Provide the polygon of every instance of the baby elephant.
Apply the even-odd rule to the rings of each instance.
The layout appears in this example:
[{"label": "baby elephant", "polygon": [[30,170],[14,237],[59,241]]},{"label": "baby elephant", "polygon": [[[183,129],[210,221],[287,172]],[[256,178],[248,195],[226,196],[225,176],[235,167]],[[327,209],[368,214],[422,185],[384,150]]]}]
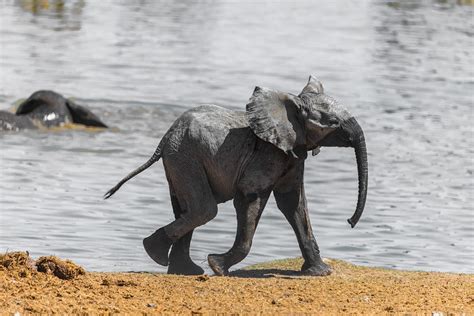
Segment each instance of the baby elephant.
[{"label": "baby elephant", "polygon": [[44,91],[38,91],[34,93],[25,101],[19,106],[15,113],[4,111],[0,111],[0,131],[17,131],[23,129],[33,129],[55,127],[61,126],[67,123],[81,124],[86,126],[108,128],[98,117],[85,107],[78,105],[69,99],[65,99],[63,96],[53,91]]},{"label": "baby elephant", "polygon": [[322,84],[312,76],[307,84],[298,96],[269,89],[256,87],[245,111],[234,111],[213,105],[200,106],[187,111],[178,118],[163,137],[152,157],[144,164],[132,172],[106,193],[105,198],[109,198],[126,182],[162,158],[169,186],[175,220],[143,240],[144,247],[149,256],[160,265],[169,266],[168,273],[181,274],[200,274],[204,271],[192,261],[189,255],[190,242],[195,228],[208,222],[216,216],[218,204],[232,199],[237,213],[238,227],[234,245],[226,253],[208,255],[208,264],[217,275],[228,275],[230,267],[243,260],[249,252],[258,221],[272,191],[279,208],[294,230],[304,259],[301,270],[304,275],[324,276],[331,273],[331,269],[322,261],[309,219],[303,179],[307,151],[317,152],[320,146],[354,147],[358,169],[359,189],[357,206],[354,215],[348,220],[352,227],[357,223],[363,211],[366,199],[368,174],[367,154],[363,131],[357,122],[346,109],[324,93]]}]

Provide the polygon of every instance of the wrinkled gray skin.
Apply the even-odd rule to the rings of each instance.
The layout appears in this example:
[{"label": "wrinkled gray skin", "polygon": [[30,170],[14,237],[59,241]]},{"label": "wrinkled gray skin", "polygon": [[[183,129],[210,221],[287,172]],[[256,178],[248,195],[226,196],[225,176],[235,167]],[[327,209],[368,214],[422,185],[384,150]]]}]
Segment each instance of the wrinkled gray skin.
[{"label": "wrinkled gray skin", "polygon": [[0,131],[16,131],[24,129],[31,129],[57,127],[69,123],[82,124],[88,126],[95,127],[108,128],[98,117],[85,107],[76,104],[72,101],[53,91],[48,91],[44,90],[35,92],[25,101],[19,106],[15,114],[7,111],[0,111]]},{"label": "wrinkled gray skin", "polygon": [[233,111],[212,105],[201,106],[187,111],[178,118],[164,136],[150,160],[127,176],[106,194],[105,198],[110,197],[127,181],[150,166],[162,157],[169,186],[172,205],[176,220],[160,229],[142,241],[145,249],[152,259],[159,264],[169,266],[168,273],[183,274],[200,274],[204,271],[190,259],[189,250],[192,235],[195,228],[208,222],[216,216],[218,204],[233,199],[237,214],[238,226],[234,246],[225,254],[212,254],[208,256],[209,265],[217,275],[227,275],[230,267],[243,260],[249,252],[258,222],[269,197],[272,192],[280,209],[294,230],[305,262],[301,269],[303,274],[321,276],[330,274],[331,270],[321,259],[319,248],[313,235],[308,213],[303,180],[307,151],[316,150],[321,146],[355,147],[359,177],[359,196],[356,210],[349,222],[353,228],[361,215],[365,204],[367,189],[367,156],[363,132],[356,120],[340,105],[333,99],[324,94],[322,84],[311,76],[308,84],[298,96],[259,87],[255,89],[245,112]]}]

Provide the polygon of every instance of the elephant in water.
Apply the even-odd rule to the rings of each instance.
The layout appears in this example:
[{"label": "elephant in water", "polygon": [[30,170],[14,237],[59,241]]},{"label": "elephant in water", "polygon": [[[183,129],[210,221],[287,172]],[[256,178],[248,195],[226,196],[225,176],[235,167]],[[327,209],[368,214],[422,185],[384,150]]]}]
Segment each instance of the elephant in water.
[{"label": "elephant in water", "polygon": [[213,105],[200,106],[189,110],[180,116],[165,134],[151,158],[144,164],[128,175],[104,195],[108,199],[126,182],[162,158],[170,190],[171,202],[176,220],[161,228],[143,240],[144,249],[157,264],[168,266],[168,273],[183,274],[201,274],[204,270],[194,263],[189,256],[189,249],[193,231],[197,227],[206,223],[216,217],[218,204],[232,199],[237,213],[238,226],[234,246],[225,254],[212,254],[208,256],[208,264],[217,275],[227,275],[230,267],[243,260],[249,252],[258,221],[272,191],[279,208],[294,230],[304,259],[302,274],[320,276],[331,274],[331,269],[322,261],[317,243],[313,235],[308,213],[303,180],[305,159],[308,151],[318,152],[320,146],[354,147],[357,162],[359,186],[357,206],[354,215],[348,220],[352,228],[356,225],[364,209],[367,191],[368,173],[367,151],[363,131],[353,116],[341,105],[332,98],[324,94],[322,84],[312,76],[307,84],[298,96],[265,88],[256,87],[245,111],[234,111]]},{"label": "elephant in water", "polygon": [[23,129],[32,129],[56,127],[69,123],[81,124],[87,126],[104,128],[108,127],[99,118],[88,109],[75,103],[69,99],[66,99],[61,95],[53,91],[45,91],[34,92],[27,100],[20,104],[15,113],[4,111],[0,111],[0,130],[7,131],[15,131]]}]

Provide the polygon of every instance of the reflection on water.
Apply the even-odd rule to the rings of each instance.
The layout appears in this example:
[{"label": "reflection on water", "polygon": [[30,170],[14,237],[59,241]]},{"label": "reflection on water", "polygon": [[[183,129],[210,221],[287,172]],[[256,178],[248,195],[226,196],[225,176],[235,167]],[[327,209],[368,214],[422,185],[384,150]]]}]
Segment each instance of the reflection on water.
[{"label": "reflection on water", "polygon": [[[124,175],[148,159],[164,132],[181,112],[200,103],[216,103],[230,108],[243,109],[256,84],[296,93],[304,86],[307,77],[311,72],[323,81],[326,91],[346,105],[357,117],[365,131],[369,153],[369,194],[365,213],[357,227],[351,230],[345,221],[353,212],[357,198],[357,172],[352,150],[326,148],[316,157],[308,159],[305,182],[312,222],[323,256],[339,258],[362,264],[411,269],[471,272],[474,265],[472,154],[474,146],[472,134],[474,73],[472,66],[473,8],[450,1],[361,1],[346,3],[300,1],[296,3],[197,2],[185,3],[146,1],[21,1],[3,6],[0,38],[1,108],[8,108],[18,99],[40,89],[53,89],[90,107],[114,129],[99,133],[77,130],[65,130],[52,133],[27,132],[0,135],[0,249],[28,249],[33,255],[54,254],[73,259],[93,270],[143,270],[164,271],[148,258],[141,247],[141,239],[172,219],[167,183],[160,163],[131,181],[110,200],[102,201],[102,195]],[[299,255],[296,239],[274,202],[270,201],[261,219],[251,253],[243,264]],[[221,206],[217,218],[196,231],[192,247],[193,257],[205,267],[206,254],[224,252],[232,245],[236,227],[235,212],[230,202]]]},{"label": "reflection on water", "polygon": [[[37,26],[56,31],[71,30],[80,30],[81,26],[81,15],[85,5],[85,0],[70,1],[56,0],[57,1],[41,0],[21,0],[16,3],[25,11],[33,14],[33,18],[30,20],[32,24],[36,24]],[[21,18],[27,18],[27,16],[21,16]]]}]

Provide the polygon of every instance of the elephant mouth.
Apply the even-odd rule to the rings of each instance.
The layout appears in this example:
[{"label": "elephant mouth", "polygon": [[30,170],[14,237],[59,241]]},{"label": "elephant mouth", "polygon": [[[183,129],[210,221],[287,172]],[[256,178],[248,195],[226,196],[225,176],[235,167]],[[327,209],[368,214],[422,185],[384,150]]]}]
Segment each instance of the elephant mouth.
[{"label": "elephant mouth", "polygon": [[321,146],[317,146],[316,148],[312,149],[312,156],[315,156],[319,154],[320,152],[320,150]]},{"label": "elephant mouth", "polygon": [[317,143],[317,147],[353,147],[353,143],[351,139],[351,134],[348,130],[343,127],[339,127],[334,131],[330,134],[328,135]]}]

